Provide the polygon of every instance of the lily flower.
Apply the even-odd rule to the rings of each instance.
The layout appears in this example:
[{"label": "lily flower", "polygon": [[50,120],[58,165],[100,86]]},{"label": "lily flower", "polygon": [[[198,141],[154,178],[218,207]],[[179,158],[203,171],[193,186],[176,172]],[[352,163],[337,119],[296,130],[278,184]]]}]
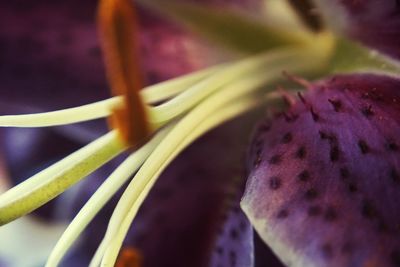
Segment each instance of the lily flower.
[{"label": "lily flower", "polygon": [[[293,266],[339,266],[342,262],[348,266],[376,266],[381,262],[398,266],[397,248],[391,246],[389,256],[379,250],[372,258],[362,256],[370,250],[363,250],[345,258],[321,257],[315,250],[320,238],[313,235],[312,228],[303,235],[293,235],[293,223],[278,224],[266,207],[280,207],[280,202],[294,208],[303,202],[298,201],[296,187],[281,195],[265,192],[265,185],[274,190],[282,187],[280,173],[311,169],[321,177],[330,165],[325,161],[318,162],[320,149],[306,147],[300,156],[311,152],[312,158],[299,165],[293,161],[280,165],[284,158],[278,154],[299,148],[290,131],[304,133],[317,129],[309,120],[318,121],[334,117],[347,128],[354,123],[357,130],[366,128],[371,135],[382,130],[382,126],[346,114],[342,117],[333,112],[357,109],[356,99],[344,87],[355,87],[354,91],[369,95],[374,91],[368,82],[374,80],[373,87],[388,85],[376,92],[387,102],[397,98],[392,92],[397,85],[398,63],[334,33],[323,25],[317,27],[296,1],[290,1],[295,11],[282,1],[267,5],[269,15],[264,22],[244,14],[176,1],[138,1],[145,7],[171,17],[220,45],[241,51],[244,56],[236,61],[223,63],[145,88],[140,67],[137,20],[137,12],[131,2],[124,0],[101,0],[99,6],[99,27],[108,80],[115,97],[74,108],[50,112],[0,117],[0,125],[10,127],[48,127],[104,118],[108,119],[111,131],[0,195],[0,223],[5,224],[35,210],[117,156],[124,154],[126,158],[94,192],[70,223],[49,256],[46,266],[57,266],[85,228],[89,227],[77,257],[71,257],[72,265],[78,266],[90,252],[94,252],[90,266],[148,266],[250,266],[254,264],[252,226],[285,264]],[[251,224],[238,206],[243,187],[245,172],[243,154],[252,125],[261,118],[259,106],[283,110],[285,102],[292,106],[275,119],[274,123],[293,123],[275,128],[267,135],[270,125],[263,123],[252,147],[247,171],[250,175],[242,205]],[[352,148],[342,152],[342,145],[352,142],[356,133],[350,129],[344,143],[326,134],[331,161],[342,155],[347,159],[359,159]],[[396,103],[386,106],[374,102],[364,107],[362,114],[389,114],[388,123],[394,123],[397,115]],[[370,159],[372,168],[351,165],[356,177],[375,169],[379,173],[383,168],[373,162],[389,162],[396,168],[397,157],[386,155]],[[337,73],[362,71],[369,74],[361,75],[337,76],[339,82],[311,84],[297,75],[314,79]],[[105,215],[94,218],[125,183],[128,183],[114,208],[105,210]],[[365,213],[373,220],[393,215],[393,208],[378,212],[369,206]],[[318,94],[326,94],[333,110],[326,111],[318,105],[322,100]],[[368,154],[371,145],[361,136],[357,145],[363,154]],[[327,193],[339,203],[352,203],[345,194]],[[343,223],[350,233],[354,228],[355,216],[347,216]],[[333,234],[347,235],[338,224],[326,229]],[[382,241],[363,227],[359,233],[368,235],[367,240]],[[201,138],[204,133],[234,118],[233,122]],[[310,89],[296,101],[293,96],[301,89],[299,85]],[[283,219],[289,216],[289,209],[282,208],[276,217]],[[369,189],[369,181],[359,185],[362,197]],[[303,228],[310,220],[300,218],[294,222]],[[329,182],[319,179],[315,183],[329,190]],[[93,220],[101,226],[91,231],[89,223]],[[299,113],[309,115],[308,121],[298,120]],[[322,247],[324,251],[333,252],[332,243]],[[272,16],[280,13],[281,24]],[[310,143],[309,135],[299,140]],[[395,200],[400,195],[395,192],[390,194]],[[387,245],[397,244],[388,237]],[[329,227],[314,223],[318,229]],[[388,188],[384,182],[376,188]],[[326,215],[336,217],[336,210]],[[385,209],[386,200],[378,205]],[[278,84],[287,90],[276,90]],[[381,76],[373,76],[371,72],[379,72]],[[97,240],[102,229],[106,232]],[[329,130],[337,125],[331,122]],[[356,58],[349,62],[349,55]],[[195,144],[184,151],[195,140]]]}]

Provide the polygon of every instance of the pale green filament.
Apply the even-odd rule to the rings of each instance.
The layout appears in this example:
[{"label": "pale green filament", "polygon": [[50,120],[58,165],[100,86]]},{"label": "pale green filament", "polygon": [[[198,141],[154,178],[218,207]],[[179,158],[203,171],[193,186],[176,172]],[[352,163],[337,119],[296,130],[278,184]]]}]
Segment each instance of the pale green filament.
[{"label": "pale green filament", "polygon": [[[229,83],[237,81],[247,76],[256,74],[263,75],[263,72],[269,71],[269,67],[275,64],[279,64],[273,68],[281,67],[285,70],[292,70],[291,65],[293,64],[302,69],[308,69],[308,66],[298,66],[306,61],[313,67],[316,63],[321,64],[330,54],[329,47],[333,41],[331,36],[322,34],[318,39],[316,37],[314,45],[300,46],[289,48],[279,49],[255,56],[233,63],[229,66],[225,65],[220,65],[143,89],[141,93],[145,103],[150,104],[160,102],[178,94],[178,96],[160,105],[153,107],[147,107],[149,118],[149,122],[156,129],[171,120],[181,115],[189,110],[195,105],[212,93]],[[0,126],[29,127],[39,127],[61,125],[75,123],[109,116],[116,107],[121,104],[121,97],[117,97],[79,107],[50,112],[26,115],[0,116]],[[294,54],[299,54],[299,58],[294,57]]]},{"label": "pale green filament", "polygon": [[[140,177],[150,177],[159,170],[163,162],[167,160],[172,152],[179,146],[181,141],[185,139],[196,127],[200,123],[211,115],[215,113],[218,108],[224,106],[236,98],[238,105],[243,101],[246,102],[245,99],[241,100],[237,99],[240,96],[245,94],[249,91],[257,88],[267,80],[271,79],[275,75],[266,75],[263,77],[258,76],[258,80],[244,80],[234,85],[227,87],[213,95],[191,111],[183,118],[178,123],[158,147],[154,151],[133,179],[125,191],[117,205],[110,220],[109,226],[103,241],[95,255],[91,266],[97,266],[102,257],[103,251],[107,244],[118,231],[120,226],[129,210],[146,185],[147,180]],[[250,93],[247,97],[251,97]]]},{"label": "pale green filament", "polygon": [[5,127],[44,127],[62,125],[97,119],[106,117],[111,114],[113,109],[122,103],[122,97],[114,97],[109,99],[78,107],[49,112],[21,115],[10,115],[0,116],[0,126]]},{"label": "pale green filament", "polygon": [[[162,171],[183,148],[205,131],[224,121],[253,107],[260,101],[260,87],[280,80],[282,70],[302,74],[319,71],[324,65],[329,54],[325,47],[321,49],[318,42],[314,45],[300,46],[276,50],[259,56],[240,61],[229,67],[223,65],[187,76],[183,78],[150,88],[143,96],[148,104],[152,101],[159,102],[180,93],[182,94],[156,107],[149,107],[151,123],[161,125],[177,118],[177,124],[159,145],[154,149],[155,145],[158,141],[152,141],[127,160],[131,164],[123,163],[80,212],[65,233],[52,254],[47,266],[56,266],[71,245],[100,209],[146,158],[150,154],[122,196],[110,220],[106,234],[92,262],[96,266],[103,258],[105,263],[114,261],[125,233],[120,227],[121,224],[129,226],[142,202]],[[8,222],[31,211],[51,199],[112,158],[124,149],[116,133],[112,132],[29,179],[0,196],[0,223]],[[108,114],[120,101],[119,97],[84,107],[93,114]],[[159,93],[167,87],[165,95]],[[86,118],[95,116],[85,114]]]},{"label": "pale green filament", "polygon": [[[110,116],[114,109],[122,104],[122,97],[114,97],[105,100],[77,107],[60,110],[56,111],[22,115],[8,115],[0,116],[0,126],[5,127],[43,127],[63,125],[103,118]],[[216,66],[161,83],[144,88],[141,92],[141,96],[146,104],[151,104],[158,103],[174,96],[180,93],[203,78],[207,77],[224,66],[223,64]]]},{"label": "pale green filament", "polygon": [[[182,143],[174,150],[174,154],[170,156],[168,161],[164,163],[163,168],[181,151],[189,144],[194,140],[205,132],[213,128],[219,124],[255,107],[257,105],[263,102],[263,97],[258,96],[256,97],[248,97],[237,102],[229,105],[222,110],[217,112],[198,125],[192,130],[188,136],[186,136]],[[98,266],[104,251],[105,251],[107,243],[103,241],[100,246],[90,266]],[[132,189],[135,188],[139,177],[135,177],[132,181],[130,186]],[[124,196],[129,194],[132,192],[125,191]],[[164,142],[168,142],[168,138],[162,141]],[[124,224],[119,226],[119,228],[124,226]],[[122,222],[125,223],[126,219]],[[112,239],[113,242],[116,239]],[[121,230],[118,234],[120,235]]]},{"label": "pale green filament", "polygon": [[189,74],[163,82],[145,88],[141,91],[141,95],[145,103],[152,104],[168,99],[175,96],[184,91],[189,87],[203,79],[209,76],[215,72],[225,67],[226,64],[221,64],[212,67]]},{"label": "pale green filament", "polygon": [[[227,67],[215,72],[214,74],[194,85],[176,97],[167,102],[153,108],[149,110],[150,116],[150,120],[155,124],[161,124],[167,122],[175,117],[180,115],[188,110],[212,93],[219,89],[223,86],[234,81],[237,81],[261,69],[270,72],[266,67],[271,65],[276,62],[283,63],[284,60],[292,58],[294,53],[298,53],[299,49],[297,48],[290,51],[281,49],[274,52],[269,52],[265,54],[256,56],[242,60]],[[289,63],[285,62],[286,66]]]},{"label": "pale green filament", "polygon": [[[248,58],[216,71],[216,73],[195,84],[181,94],[167,102],[153,108],[149,110],[150,120],[153,124],[158,125],[162,124],[186,112],[202,100],[225,85],[236,82],[251,75],[262,75],[273,70],[299,71],[303,72],[312,70],[315,72],[323,70],[327,60],[331,54],[335,39],[328,33],[324,33],[314,39],[314,42],[303,46],[296,46],[272,50],[265,53]],[[307,61],[307,65],[303,64]]]},{"label": "pale green filament", "polygon": [[[252,92],[256,91],[259,87],[277,79],[282,69],[290,71],[300,70],[303,72],[311,71],[320,66],[311,60],[308,66],[304,67],[303,60],[307,60],[310,52],[305,49],[301,51],[290,49],[288,50],[282,50],[273,54],[269,71],[262,76],[258,75],[248,75],[246,78],[226,86],[209,97],[194,108],[182,119],[144,164],[124,193],[115,209],[102,244],[108,244],[119,230],[121,224],[127,215],[128,211],[136,202],[142,192],[151,179],[156,179],[158,174],[161,172],[164,165],[168,164],[170,158],[176,148],[180,146],[180,142],[185,139],[196,126],[218,109],[227,105],[233,101],[241,102],[240,97],[246,96],[251,97]],[[97,266],[99,258],[102,258],[103,249],[108,245],[101,245],[95,256],[91,266]]]},{"label": "pale green filament", "polygon": [[[147,196],[160,174],[181,151],[201,135],[222,123],[252,109],[267,99],[269,100],[274,99],[267,97],[264,99],[259,96],[257,97],[247,97],[235,103],[233,103],[217,111],[216,115],[208,118],[200,124],[185,138],[181,142],[177,148],[173,151],[171,155],[161,166],[154,176],[149,179],[144,189],[140,193],[132,206],[129,210],[121,224],[116,234],[108,244],[102,242],[101,248],[104,252],[104,254],[101,266],[113,266],[129,228],[137,213],[141,205]],[[134,178],[138,179],[139,177]]]},{"label": "pale green filament", "polygon": [[118,190],[140,166],[171,129],[172,125],[170,125],[158,133],[146,144],[133,153],[116,169],[113,172],[96,191],[71,222],[57,243],[48,259],[46,266],[47,267],[57,266],[62,258],[75,241],[100,210],[111,198]]},{"label": "pale green filament", "polygon": [[47,168],[23,182],[0,195],[0,225],[7,223],[28,213],[44,204],[55,197],[80,180],[110,160],[124,150],[124,147],[120,140],[116,131],[112,131],[101,138],[84,147],[60,161]]}]

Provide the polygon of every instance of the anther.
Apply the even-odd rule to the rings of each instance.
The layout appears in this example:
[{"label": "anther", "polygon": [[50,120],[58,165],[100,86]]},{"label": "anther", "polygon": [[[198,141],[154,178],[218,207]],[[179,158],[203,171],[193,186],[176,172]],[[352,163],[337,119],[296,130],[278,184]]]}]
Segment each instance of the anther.
[{"label": "anther", "polygon": [[126,247],[121,250],[118,259],[115,265],[115,267],[138,267],[142,266],[142,257],[140,253],[134,248],[130,247]]},{"label": "anther", "polygon": [[128,0],[101,0],[99,5],[98,14],[98,23],[101,40],[101,46],[105,61],[106,71],[109,82],[113,95],[124,95],[124,106],[114,110],[111,120],[112,127],[118,129],[124,141],[130,146],[134,146],[145,139],[149,135],[151,131],[147,118],[145,106],[139,94],[142,84],[142,80],[138,63],[138,46],[137,42],[138,31],[135,12],[133,4]]}]

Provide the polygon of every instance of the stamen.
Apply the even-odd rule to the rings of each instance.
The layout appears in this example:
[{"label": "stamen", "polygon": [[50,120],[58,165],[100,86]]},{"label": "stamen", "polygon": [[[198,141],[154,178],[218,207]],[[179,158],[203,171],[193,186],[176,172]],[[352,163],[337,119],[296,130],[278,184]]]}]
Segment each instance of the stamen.
[{"label": "stamen", "polygon": [[98,21],[101,38],[102,50],[105,57],[105,63],[108,79],[114,95],[122,95],[125,103],[124,107],[115,109],[112,118],[112,123],[114,127],[118,129],[122,138],[129,146],[133,146],[142,141],[149,136],[151,131],[150,126],[147,122],[147,118],[145,106],[140,97],[139,92],[142,87],[142,79],[140,73],[138,55],[138,29],[136,21],[136,16],[133,4],[130,0],[101,0],[99,4],[98,15]]},{"label": "stamen", "polygon": [[209,77],[192,86],[181,94],[167,102],[161,105],[155,107],[149,111],[150,121],[155,124],[162,124],[182,114],[187,111],[209,95],[228,83],[237,81],[252,74],[265,75],[266,72],[270,72],[270,68],[282,70],[282,68],[293,71],[300,69],[304,70],[308,68],[313,69],[315,68],[314,62],[310,62],[310,66],[305,67],[301,60],[308,60],[314,55],[305,51],[301,51],[299,47],[293,48],[279,49],[274,51],[270,51],[262,55],[257,55],[240,61],[218,71]]},{"label": "stamen", "polygon": [[[6,115],[0,116],[0,127],[43,127],[56,126],[70,124],[103,118],[110,116],[115,109],[123,103],[122,97],[118,96],[94,103],[72,108],[48,112],[30,114],[14,115]],[[174,96],[184,91],[197,82],[223,67],[223,64],[215,66],[177,78],[144,88],[140,93],[141,97],[146,104],[153,104],[158,103]]]},{"label": "stamen", "polygon": [[[273,56],[269,63],[268,72],[263,75],[256,73],[246,76],[246,78],[223,87],[191,110],[177,125],[159,146],[153,152],[136,175],[124,193],[115,209],[110,221],[106,234],[93,259],[90,266],[97,266],[103,257],[103,264],[114,263],[120,247],[118,244],[123,242],[124,234],[123,232],[117,241],[112,241],[114,236],[121,230],[121,226],[131,209],[132,219],[126,223],[127,230],[137,211],[137,210],[160,173],[182,148],[181,142],[191,136],[191,132],[209,116],[218,109],[227,105],[233,101],[240,103],[245,98],[255,96],[254,91],[262,85],[275,80],[279,77],[282,69],[293,71],[301,70],[302,72],[313,71],[319,67],[320,62],[315,61],[314,64],[310,64],[305,67],[302,63],[312,55],[313,51],[306,49],[283,49],[279,51],[271,52]],[[110,242],[116,242],[117,245],[109,246]]]},{"label": "stamen", "polygon": [[[324,63],[325,58],[315,55],[322,52],[326,58],[330,55],[323,49],[318,49],[320,42],[324,48],[331,39],[322,37],[315,42],[316,47],[313,46],[304,48],[300,47],[281,49],[273,51],[234,63],[229,67],[225,64],[213,67],[175,79],[152,86],[146,88],[140,92],[143,101],[149,104],[157,103],[177,94],[182,93],[182,94],[163,104],[153,108],[149,107],[151,128],[156,129],[163,125],[169,121],[186,112],[200,101],[219,89],[224,85],[230,82],[234,82],[246,76],[253,75],[263,75],[270,70],[271,66],[275,69],[279,67],[287,71],[294,72],[301,70],[302,73],[313,70],[315,72],[316,68]],[[109,116],[112,110],[120,105],[121,101],[120,98],[113,98],[103,101],[75,108],[51,112],[25,115],[0,116],[0,126],[25,127],[40,127],[69,124]],[[306,66],[302,65],[305,59],[310,63]]]},{"label": "stamen", "polygon": [[[317,51],[315,46],[299,46],[271,51],[264,55],[240,61],[229,67],[216,67],[217,71],[207,72],[197,77],[192,76],[193,80],[188,79],[181,84],[195,83],[188,91],[171,88],[170,93],[165,93],[163,97],[183,92],[180,96],[152,109],[151,118],[153,122],[164,124],[186,113],[166,136],[157,146],[152,140],[147,151],[146,146],[135,155],[127,160],[130,164],[124,162],[94,196],[78,215],[62,237],[65,243],[59,243],[49,260],[48,266],[57,263],[93,217],[137,167],[144,161],[144,163],[128,186],[115,209],[103,240],[91,264],[96,266],[102,259],[105,264],[114,263],[123,240],[137,211],[160,174],[173,159],[188,145],[200,135],[219,124],[252,108],[262,102],[263,94],[257,90],[280,79],[282,69],[303,74],[319,70],[327,58],[318,55],[314,60],[315,53],[324,52]],[[122,128],[118,128],[121,132],[114,131],[101,138],[46,169],[0,196],[0,224],[4,224],[29,212],[53,198],[125,149],[126,143],[139,140],[127,135],[123,145],[117,134],[126,134]],[[124,28],[125,24],[120,21],[113,33],[122,40],[110,39],[114,46],[121,45],[111,52],[119,54],[111,60],[121,61],[124,45],[116,41],[123,41],[119,27]],[[113,82],[124,86],[133,81],[125,80],[124,73],[119,73],[120,77]],[[128,93],[123,91],[124,100],[133,102],[139,95],[137,91],[130,91],[134,96],[132,101]],[[122,64],[119,69],[112,65],[111,70],[126,70],[132,68]],[[111,13],[110,19],[121,19],[120,14]],[[109,5],[109,0],[102,0],[104,5]],[[129,118],[119,117],[120,123]],[[125,11],[123,6],[121,10],[117,8],[117,13]],[[143,102],[139,101],[140,108],[144,108]],[[135,118],[131,118],[127,121],[136,122]],[[136,157],[137,163],[129,162]],[[116,0],[116,5],[125,0]],[[147,122],[140,114],[139,119]],[[132,106],[126,105],[125,110]],[[305,60],[310,64],[304,65]],[[138,133],[133,133],[136,138]]]},{"label": "stamen", "polygon": [[126,247],[122,249],[122,250],[115,265],[115,267],[141,267],[142,257],[138,250],[132,247]]},{"label": "stamen", "polygon": [[65,254],[67,252],[78,237],[103,207],[140,166],[171,129],[173,125],[170,125],[156,134],[149,142],[134,152],[116,169],[112,173],[96,191],[86,203],[68,226],[54,248],[50,255],[46,264],[46,267],[58,266],[59,263]]},{"label": "stamen", "polygon": [[[256,106],[263,102],[258,96],[258,99],[254,98],[249,98],[240,103],[234,103],[226,107],[219,111],[217,116],[213,116],[199,125],[189,137],[185,138],[179,146],[168,159],[161,165],[161,169],[151,178],[149,180],[144,189],[140,194],[126,215],[117,233],[109,243],[108,247],[105,251],[102,263],[104,265],[114,262],[119,250],[137,212],[147,195],[156,181],[157,178],[166,166],[187,146],[202,134],[220,124],[254,108]],[[268,99],[272,100],[273,98],[267,97],[264,101]],[[278,99],[276,94],[274,99]],[[138,179],[139,177],[134,178]]]},{"label": "stamen", "polygon": [[22,216],[34,210],[57,196],[71,186],[79,181],[123,151],[125,148],[121,143],[116,132],[113,131],[100,138],[40,172],[28,179],[0,195],[0,225],[5,224]]},{"label": "stamen", "polygon": [[198,71],[176,78],[163,82],[144,88],[140,93],[144,101],[148,104],[155,104],[175,96],[185,91],[190,87],[197,83],[203,79],[208,77],[214,73],[224,68],[227,64],[220,64],[215,66],[214,66]]},{"label": "stamen", "polygon": [[[154,151],[138,172],[126,190],[118,203],[110,220],[108,229],[102,242],[90,266],[98,266],[103,254],[107,247],[112,250],[104,254],[103,265],[107,264],[112,265],[119,250],[118,244],[121,244],[126,234],[122,229],[128,230],[131,222],[144,199],[159,175],[162,171],[176,156],[181,150],[206,131],[228,119],[254,107],[261,96],[242,93],[250,90],[259,85],[260,80],[245,80],[232,86],[228,86],[205,101],[192,110],[187,116],[185,116]],[[219,107],[223,106],[228,103],[232,103],[233,106],[225,110],[217,111]],[[231,98],[228,95],[233,92],[243,92],[237,94]],[[211,114],[215,114],[212,120],[208,121],[207,119]],[[118,232],[118,238],[115,237]]]},{"label": "stamen", "polygon": [[115,97],[90,104],[72,108],[49,112],[19,115],[10,115],[0,116],[0,126],[5,127],[44,127],[62,125],[71,124],[79,122],[97,119],[106,117],[110,115],[113,109],[120,105],[122,101],[121,97]]}]

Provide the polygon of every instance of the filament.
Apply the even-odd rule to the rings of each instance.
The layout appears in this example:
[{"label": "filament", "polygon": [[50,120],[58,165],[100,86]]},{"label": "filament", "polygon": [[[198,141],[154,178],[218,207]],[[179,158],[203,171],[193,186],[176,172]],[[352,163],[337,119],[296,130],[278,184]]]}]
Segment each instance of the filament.
[{"label": "filament", "polygon": [[123,151],[125,148],[118,137],[116,131],[112,131],[54,164],[21,183],[8,190],[0,196],[0,225],[5,224],[28,213],[46,203],[89,174]]},{"label": "filament", "polygon": [[140,166],[154,149],[161,141],[170,130],[172,124],[159,132],[146,144],[133,153],[121,163],[97,190],[86,203],[75,217],[70,223],[57,243],[50,255],[46,264],[47,267],[57,266],[62,258],[78,237],[101,209],[131,176]]}]

